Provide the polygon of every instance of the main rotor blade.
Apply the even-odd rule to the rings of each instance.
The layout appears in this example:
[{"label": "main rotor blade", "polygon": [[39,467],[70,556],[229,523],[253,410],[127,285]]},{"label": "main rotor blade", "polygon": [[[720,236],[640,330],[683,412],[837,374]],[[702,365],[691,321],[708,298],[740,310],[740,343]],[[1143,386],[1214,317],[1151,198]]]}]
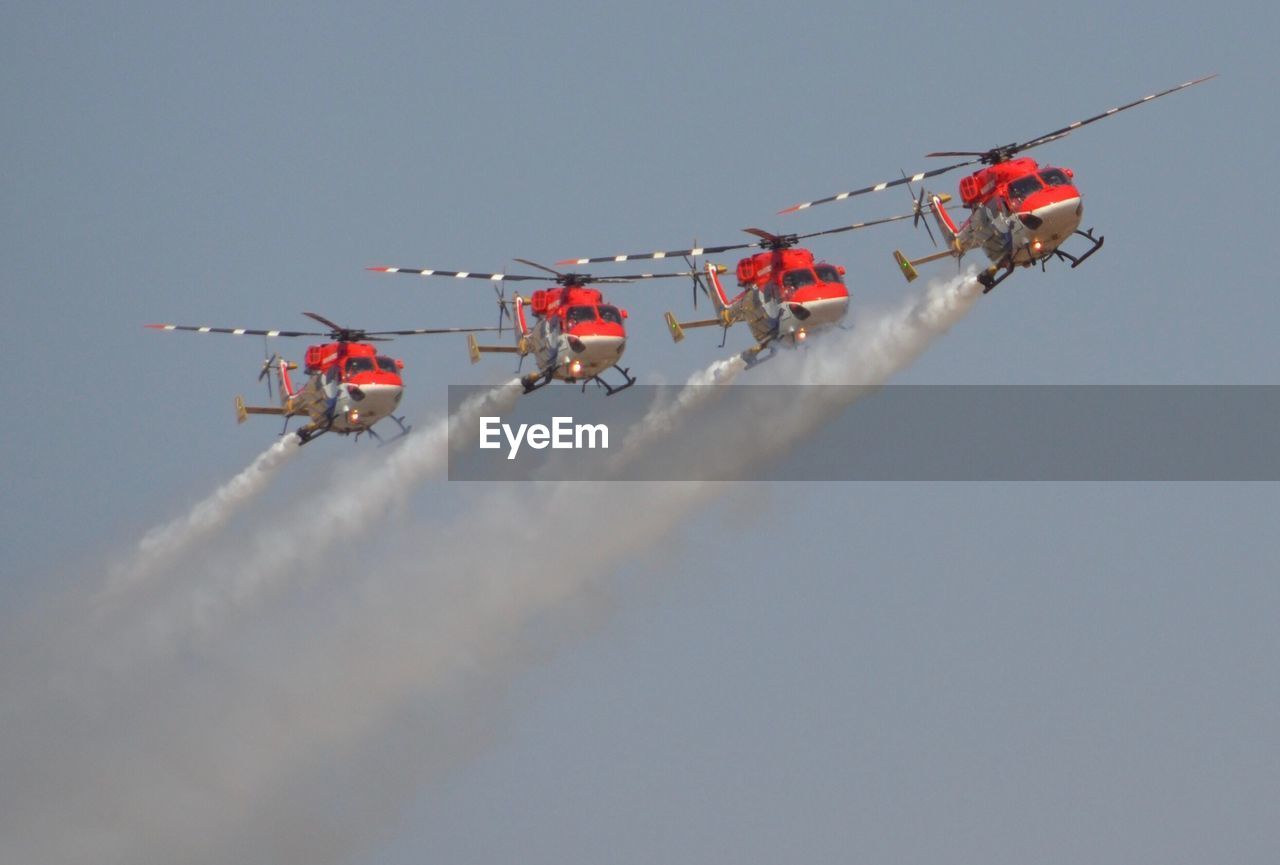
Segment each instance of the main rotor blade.
[{"label": "main rotor blade", "polygon": [[781,239],[779,236],[762,229],[754,227],[744,228],[743,231],[759,238],[772,244],[778,243]]},{"label": "main rotor blade", "polygon": [[[689,276],[688,272],[670,273],[648,273],[594,277],[589,274],[562,273],[550,271],[555,274],[555,280],[542,276],[513,274],[460,272],[430,269],[420,269],[380,266],[365,268],[372,271],[387,273],[400,273],[412,275],[480,279],[497,283],[505,281],[535,281],[543,283],[554,281],[562,285],[580,285],[627,282],[648,279]],[[527,264],[533,264],[522,259],[516,259]]]},{"label": "main rotor blade", "polygon": [[728,245],[688,248],[688,249],[599,257],[567,259],[556,262],[561,265],[575,265],[606,262],[623,262],[637,260],[660,260],[669,257],[685,257],[698,256],[754,247],[764,246],[760,241]]},{"label": "main rotor blade", "polygon": [[[782,214],[787,214],[810,208],[817,205],[844,200],[848,198],[868,193],[875,192],[905,184],[916,182],[969,165],[975,164],[979,159],[970,160],[896,179],[882,182],[862,188],[791,206],[777,213]],[[982,153],[966,153],[956,152],[945,155],[960,156],[982,156]]]},{"label": "main rotor blade", "polygon": [[350,329],[344,328],[336,324],[324,317],[313,312],[304,312],[303,314],[331,328],[335,332],[342,332]]},{"label": "main rotor blade", "polygon": [[370,266],[366,270],[385,273],[402,273],[411,275],[479,279],[487,280],[495,282],[508,281],[536,281],[547,282],[546,277],[539,276],[498,273],[462,272],[433,269],[424,269],[381,266]]},{"label": "main rotor blade", "polygon": [[445,328],[428,328],[380,331],[365,331],[365,337],[376,341],[378,337],[391,336],[423,335],[453,333],[488,332],[500,330],[498,327],[449,327]]},{"label": "main rotor blade", "polygon": [[558,277],[563,276],[560,272],[533,261],[521,258],[515,258],[514,260],[516,261],[552,274]]},{"label": "main rotor blade", "polygon": [[231,328],[166,324],[145,324],[145,328],[172,331],[185,331],[203,333],[215,333],[235,335],[251,335],[269,337],[327,337],[328,333],[296,331]]},{"label": "main rotor blade", "polygon": [[791,206],[778,213],[785,214],[803,210],[813,206],[841,200],[871,192],[876,192],[902,184],[921,180],[981,162],[986,163],[1000,161],[1022,151],[1048,143],[1086,125],[1128,109],[1217,77],[1212,74],[1176,86],[1111,109],[1087,119],[1076,121],[1061,128],[1025,141],[985,151],[964,151],[952,150],[930,152],[925,157],[972,157],[965,161],[919,173],[907,178],[901,178]]},{"label": "main rotor blade", "polygon": [[1217,77],[1216,73],[1189,81],[1163,91],[1148,95],[1129,103],[1108,110],[1099,114],[1083,120],[1076,121],[1059,129],[1031,139],[1017,146],[1017,150],[1023,150],[1043,144],[1062,136],[1079,128],[1128,109],[1187,88]]},{"label": "main rotor blade", "polygon": [[684,271],[682,272],[658,273],[645,273],[603,277],[598,278],[582,275],[584,279],[584,284],[595,284],[622,283],[645,280],[695,276],[698,271]]},{"label": "main rotor blade", "polygon": [[[203,333],[215,333],[235,335],[253,335],[267,337],[307,337],[334,338],[334,333],[299,331],[292,331],[181,325],[171,324],[145,324],[145,328],[170,331],[185,331]],[[429,334],[456,333],[496,331],[497,327],[450,327],[376,331],[355,331],[348,329],[334,328],[338,332],[358,333],[360,337],[357,341],[386,341],[383,337]]]},{"label": "main rotor blade", "polygon": [[[802,235],[778,235],[759,228],[747,228],[743,231],[761,238],[755,242],[632,255],[562,260],[557,264],[578,264],[653,259],[680,256],[685,258],[734,250],[752,248],[776,249],[787,248],[802,239],[843,232],[899,220],[913,218],[914,214],[906,214],[843,226]],[[609,277],[610,280],[653,278],[668,276],[694,276],[694,271],[668,274],[645,274],[622,277]]]},{"label": "main rotor blade", "polygon": [[867,221],[797,236],[797,239],[802,239],[827,235],[844,232],[907,219],[912,219],[916,217],[916,212],[899,215]]}]

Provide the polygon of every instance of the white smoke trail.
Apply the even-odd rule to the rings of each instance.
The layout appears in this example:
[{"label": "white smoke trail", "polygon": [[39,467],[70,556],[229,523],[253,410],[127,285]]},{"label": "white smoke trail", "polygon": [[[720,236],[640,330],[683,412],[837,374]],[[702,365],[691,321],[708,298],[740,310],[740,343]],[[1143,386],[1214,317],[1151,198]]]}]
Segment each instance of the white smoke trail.
[{"label": "white smoke trail", "polygon": [[616,457],[612,462],[615,471],[630,461],[639,452],[656,438],[670,433],[681,415],[696,408],[717,394],[717,386],[729,385],[747,367],[739,355],[728,359],[720,360],[690,376],[685,385],[668,404],[651,406],[641,422],[629,430]]},{"label": "white smoke trail", "polygon": [[[778,358],[762,377],[762,383],[813,385],[841,385],[845,387],[795,387],[784,390],[789,404],[768,406],[767,423],[753,424],[746,450],[766,456],[780,453],[914,362],[931,343],[964,317],[982,293],[971,271],[946,280],[931,283],[922,296],[908,299],[895,310],[861,318],[850,332],[832,332],[830,341]],[[764,393],[761,400],[772,401],[772,394]]]},{"label": "white smoke trail", "polygon": [[[359,573],[326,571],[310,544],[331,551],[335,538],[361,544],[361,535],[388,506],[387,487],[405,496],[433,459],[419,453],[405,455],[360,494],[384,500],[368,504],[343,484],[327,499],[355,498],[357,512],[305,513],[318,526],[276,525],[275,530],[302,529],[289,557],[251,557],[244,598],[308,581],[286,608],[249,604],[218,640],[184,656],[159,653],[105,677],[93,663],[101,634],[86,636],[66,621],[56,631],[72,645],[40,654],[0,652],[0,717],[12,733],[0,741],[0,795],[13,806],[0,810],[0,834],[18,861],[128,863],[256,861],[316,864],[345,861],[394,820],[416,787],[455,760],[454,751],[479,747],[466,707],[446,712],[442,727],[424,728],[432,709],[485,699],[574,631],[603,621],[602,607],[592,601],[621,563],[643,554],[726,487],[707,483],[537,483],[504,485],[443,525],[409,527],[410,532],[362,544],[367,560]],[[852,334],[773,361],[760,372],[815,383],[878,384],[909,363],[969,308],[977,289],[958,283],[932,285],[920,299],[889,312],[865,317]],[[771,409],[808,420],[763,425],[730,449],[695,438],[680,443],[696,460],[727,452],[730,472],[793,448],[832,406],[775,402]],[[560,514],[606,515],[618,525],[602,543],[574,543],[571,556],[556,554],[545,546]],[[633,464],[659,464],[670,457],[669,436],[648,431],[631,452]],[[671,429],[680,422],[677,401],[652,411],[643,430]]]},{"label": "white smoke trail", "polygon": [[247,505],[265,489],[277,470],[298,452],[300,442],[295,434],[290,433],[273,444],[241,472],[196,505],[185,515],[146,532],[129,559],[115,566],[101,599],[106,600],[143,583],[174,564],[183,553],[224,526],[237,510]]},{"label": "white smoke trail", "polygon": [[[601,607],[589,601],[621,563],[649,553],[696,510],[735,485],[696,482],[602,483],[549,482],[506,485],[450,525],[432,533],[418,532],[378,570],[389,578],[377,591],[360,595],[361,611],[342,615],[377,624],[345,644],[332,692],[314,707],[326,715],[326,747],[379,734],[394,749],[420,738],[404,705],[427,695],[444,695],[479,677],[499,688],[532,663],[527,634],[532,623],[556,622],[542,631],[544,640],[558,641],[575,627],[592,627],[605,617]],[[931,285],[923,295],[882,314],[867,317],[847,338],[791,356],[814,384],[879,384],[912,362],[934,340],[962,318],[978,295],[976,283],[966,278]],[[755,438],[729,451],[736,472],[798,444],[824,418],[827,407],[806,402],[816,394],[841,394],[847,405],[867,391],[848,388],[788,388],[795,402],[770,407],[778,413],[807,416],[809,421],[780,427],[785,433]],[[677,428],[680,405],[695,413],[716,390],[695,386],[668,405],[654,407],[636,427],[633,442],[628,469],[663,464],[670,458],[671,441],[659,431]],[[573,543],[571,556],[547,554],[546,546],[559,514],[605,516],[617,527],[602,543]],[[377,780],[409,795],[431,773],[412,763],[398,762],[393,773],[380,764]],[[304,766],[315,747],[294,738],[288,759]],[[713,381],[727,369],[721,362],[690,378],[691,384]],[[715,448],[700,439],[682,442],[700,460]]]},{"label": "white smoke trail", "polygon": [[[738,381],[732,406],[699,432],[703,442],[665,448],[661,476],[734,479],[745,476],[756,463],[777,457],[913,361],[936,339],[964,316],[981,293],[971,272],[944,282],[932,282],[923,295],[909,298],[895,309],[863,316],[851,330],[827,332],[800,351],[783,351]],[[701,386],[712,381],[731,382],[743,366],[736,357],[693,376],[668,407],[653,410],[630,431],[619,454],[610,464],[614,472],[631,478],[644,477],[643,470],[631,464],[638,452],[657,438],[669,436],[692,412],[720,393],[720,388]],[[794,385],[782,389],[749,385]]]},{"label": "white smoke trail", "polygon": [[[426,479],[440,473],[447,459],[450,433],[473,423],[480,412],[507,412],[522,389],[515,379],[470,397],[455,412],[404,438],[391,448],[344,465],[325,490],[310,498],[306,505],[273,515],[250,538],[195,551],[196,542],[209,538],[264,487],[272,472],[300,449],[295,435],[278,442],[186,517],[147,533],[133,558],[114,568],[108,586],[94,602],[102,627],[109,627],[106,617],[143,619],[134,627],[134,637],[113,663],[125,667],[142,652],[176,648],[184,639],[207,639],[230,612],[307,575],[334,547],[358,540],[378,518],[391,510]],[[183,577],[160,584],[153,578],[162,573]],[[136,596],[148,585],[151,593],[145,598]],[[125,597],[133,609],[123,609]]]},{"label": "white smoke trail", "polygon": [[964,317],[982,293],[971,269],[948,280],[931,282],[922,296],[907,299],[897,310],[860,319],[851,331],[833,333],[830,346],[823,344],[822,350],[797,353],[800,377],[788,380],[803,384],[848,385],[878,385],[916,360],[932,342]]},{"label": "white smoke trail", "polygon": [[522,391],[518,378],[469,397],[458,409],[423,432],[407,436],[391,454],[375,466],[363,463],[309,503],[277,524],[265,528],[248,544],[248,549],[238,554],[229,579],[207,585],[199,600],[200,617],[206,627],[226,609],[249,604],[267,592],[278,590],[283,582],[318,564],[336,546],[358,540],[383,516],[427,480],[442,471],[447,460],[450,435],[474,427],[481,414],[499,414],[509,411]]}]

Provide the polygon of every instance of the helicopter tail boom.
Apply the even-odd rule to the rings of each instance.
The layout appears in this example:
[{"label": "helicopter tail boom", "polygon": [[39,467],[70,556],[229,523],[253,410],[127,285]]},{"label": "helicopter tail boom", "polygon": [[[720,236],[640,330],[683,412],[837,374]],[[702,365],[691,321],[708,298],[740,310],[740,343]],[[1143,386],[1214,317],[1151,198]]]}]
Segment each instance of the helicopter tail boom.
[{"label": "helicopter tail boom", "polygon": [[939,196],[935,194],[930,197],[930,208],[933,213],[936,222],[949,247],[954,248],[959,234],[959,230],[945,208],[945,202],[950,200],[950,195]]},{"label": "helicopter tail boom", "polygon": [[895,250],[893,254],[906,280],[910,282],[919,277],[915,266],[950,257],[958,257],[959,253],[953,249],[949,249],[914,259],[909,259],[899,250]]},{"label": "helicopter tail boom", "polygon": [[671,335],[674,342],[679,343],[685,338],[684,329],[717,326],[723,327],[727,326],[724,316],[710,319],[679,322],[672,312],[665,312],[665,318]]},{"label": "helicopter tail boom", "polygon": [[959,230],[945,208],[945,203],[950,200],[950,196],[933,194],[930,198],[929,207],[945,241],[947,248],[942,251],[914,259],[909,259],[899,250],[894,250],[894,258],[907,281],[911,282],[918,277],[916,266],[922,264],[950,257],[958,258],[962,252],[959,240]]},{"label": "helicopter tail boom", "polygon": [[288,374],[291,369],[296,369],[297,365],[289,362],[281,358],[278,362],[278,373],[282,402],[286,402],[297,394],[297,390],[292,384]]},{"label": "helicopter tail boom", "polygon": [[481,353],[502,353],[527,354],[527,349],[522,337],[518,344],[513,346],[499,345],[480,345],[474,334],[467,334],[469,359],[473,364],[479,362]]},{"label": "helicopter tail boom", "polygon": [[717,313],[721,313],[731,305],[730,301],[723,287],[719,277],[721,269],[712,263],[707,262],[706,269],[711,285],[710,297]]},{"label": "helicopter tail boom", "polygon": [[292,414],[288,405],[277,407],[270,407],[250,406],[246,405],[242,396],[236,396],[235,404],[237,423],[244,423],[250,415],[266,415],[287,416]]},{"label": "helicopter tail boom", "polygon": [[523,356],[529,353],[529,330],[524,310],[525,304],[524,298],[517,294],[513,300],[514,312],[512,317],[515,325],[513,329],[515,340],[515,345],[483,345],[479,344],[474,334],[468,334],[468,352],[471,364],[479,362],[482,353],[511,353]]}]

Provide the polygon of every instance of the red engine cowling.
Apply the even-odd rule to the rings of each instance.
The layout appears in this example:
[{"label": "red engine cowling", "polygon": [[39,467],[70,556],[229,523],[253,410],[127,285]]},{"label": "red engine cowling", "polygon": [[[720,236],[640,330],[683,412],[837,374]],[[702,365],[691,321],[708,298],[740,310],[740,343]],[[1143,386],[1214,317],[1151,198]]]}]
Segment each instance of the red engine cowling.
[{"label": "red engine cowling", "polygon": [[307,348],[305,354],[305,369],[309,373],[320,369],[323,361],[325,346],[321,345],[312,345]]},{"label": "red engine cowling", "polygon": [[539,289],[533,292],[530,298],[530,305],[535,315],[541,316],[545,316],[548,308],[551,302],[551,292]]}]

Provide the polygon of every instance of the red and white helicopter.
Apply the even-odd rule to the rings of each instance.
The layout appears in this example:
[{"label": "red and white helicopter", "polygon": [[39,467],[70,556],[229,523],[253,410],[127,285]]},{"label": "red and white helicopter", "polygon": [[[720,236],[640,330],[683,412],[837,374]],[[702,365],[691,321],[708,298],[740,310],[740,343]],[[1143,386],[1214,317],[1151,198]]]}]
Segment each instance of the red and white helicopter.
[{"label": "red and white helicopter", "polygon": [[410,431],[401,418],[393,414],[403,397],[402,360],[382,354],[372,343],[393,336],[488,331],[496,328],[452,328],[372,331],[344,328],[313,312],[303,313],[331,329],[327,332],[292,331],[161,324],[149,324],[144,327],[158,330],[277,337],[325,337],[330,341],[309,346],[305,351],[304,372],[309,378],[300,386],[295,386],[288,375],[298,365],[274,354],[264,361],[258,380],[267,379],[268,393],[272,392],[270,376],[274,372],[279,384],[280,406],[246,406],[242,397],[236,396],[237,421],[243,423],[250,414],[284,416],[286,433],[291,417],[305,417],[309,421],[295,432],[302,445],[325,432],[359,435],[366,432],[379,439],[372,427],[383,418],[391,418],[401,429],[397,439]]},{"label": "red and white helicopter", "polygon": [[704,267],[710,283],[709,289],[695,276],[694,304],[696,308],[698,287],[708,295],[717,314],[715,318],[679,322],[670,311],[665,316],[673,341],[681,342],[686,328],[720,326],[726,338],[729,326],[742,321],[749,327],[757,344],[741,354],[748,368],[772,356],[776,342],[793,345],[803,342],[813,330],[840,323],[846,312],[850,296],[844,280],[845,267],[816,260],[811,250],[797,246],[801,240],[917,217],[914,213],[879,219],[806,234],[776,235],[758,228],[743,229],[758,238],[755,242],[616,256],[570,259],[556,262],[563,265],[682,257],[693,267],[693,257],[755,247],[765,250],[740,259],[735,270],[740,291],[731,298],[718,277],[727,270],[726,266],[709,263]]},{"label": "red and white helicopter", "polygon": [[[626,310],[605,302],[602,292],[589,286],[596,284],[621,283],[658,278],[697,277],[692,272],[636,274],[598,278],[579,273],[562,273],[525,259],[515,259],[521,263],[550,273],[557,287],[535,290],[528,298],[518,294],[509,302],[502,284],[507,281],[549,281],[545,276],[498,273],[481,273],[380,266],[366,268],[375,272],[485,280],[494,284],[499,306],[499,333],[509,305],[513,310],[514,346],[479,345],[473,334],[467,338],[471,363],[479,362],[481,353],[497,352],[518,354],[521,366],[525,357],[531,355],[538,369],[520,378],[526,394],[557,380],[584,385],[593,380],[611,395],[636,384],[636,378],[619,365],[626,343]],[[623,384],[610,384],[601,375],[612,367],[624,378]]]},{"label": "red and white helicopter", "polygon": [[[916,265],[944,258],[959,258],[972,249],[982,249],[992,264],[977,277],[988,292],[1020,266],[1045,265],[1052,256],[1069,262],[1074,269],[1101,248],[1104,238],[1079,229],[1082,216],[1082,200],[1071,169],[1040,165],[1030,157],[1015,158],[1019,153],[1062,138],[1080,127],[1216,77],[1212,74],[1142,98],[1034,138],[985,151],[948,151],[929,153],[926,157],[977,157],[958,163],[789,207],[779,213],[790,213],[903,184],[909,184],[980,162],[985,166],[959,181],[961,204],[970,210],[970,216],[958,226],[944,208],[945,200],[922,189],[915,201],[916,213],[922,212],[926,200],[947,243],[947,250],[911,260],[896,250],[894,256],[908,281],[917,278]],[[1085,238],[1091,245],[1080,254],[1063,251],[1061,245],[1074,234]]]}]

